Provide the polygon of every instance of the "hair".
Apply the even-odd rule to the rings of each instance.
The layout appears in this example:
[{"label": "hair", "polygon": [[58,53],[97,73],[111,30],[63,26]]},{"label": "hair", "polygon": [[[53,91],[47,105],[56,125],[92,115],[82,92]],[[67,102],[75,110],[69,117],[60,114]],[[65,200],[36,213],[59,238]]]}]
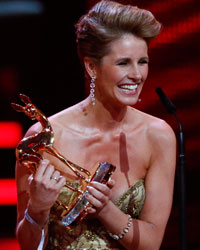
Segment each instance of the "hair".
[{"label": "hair", "polygon": [[128,5],[124,5],[113,1],[107,0],[102,0],[92,7],[86,15],[83,15],[75,26],[76,30],[76,38],[78,54],[82,62],[84,57],[88,57],[95,61],[95,62],[100,63],[102,58],[109,53],[110,49],[109,44],[113,41],[118,39],[122,36],[126,34],[131,34],[144,39],[148,44],[150,40],[156,38],[159,33],[161,29],[161,25],[155,18],[151,12],[147,10],[138,8],[139,7]]}]

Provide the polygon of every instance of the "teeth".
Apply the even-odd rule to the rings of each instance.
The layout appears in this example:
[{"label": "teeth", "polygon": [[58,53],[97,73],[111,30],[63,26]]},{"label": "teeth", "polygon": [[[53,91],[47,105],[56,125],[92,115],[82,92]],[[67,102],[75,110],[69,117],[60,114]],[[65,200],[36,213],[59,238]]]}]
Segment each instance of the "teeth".
[{"label": "teeth", "polygon": [[138,87],[137,83],[136,85],[123,85],[119,86],[119,88],[124,89],[130,90],[134,90]]}]

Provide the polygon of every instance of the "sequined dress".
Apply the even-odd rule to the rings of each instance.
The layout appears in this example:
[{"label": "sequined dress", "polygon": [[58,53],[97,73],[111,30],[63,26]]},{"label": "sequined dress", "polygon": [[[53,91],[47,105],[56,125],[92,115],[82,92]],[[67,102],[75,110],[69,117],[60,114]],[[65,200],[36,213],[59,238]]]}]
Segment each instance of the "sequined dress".
[{"label": "sequined dress", "polygon": [[[73,227],[72,230],[69,230],[60,223],[59,216],[61,213],[63,208],[55,204],[52,209],[51,212],[49,224],[49,237],[47,246],[44,250],[64,250],[68,249],[73,250],[121,250],[126,249],[115,240],[114,240],[108,235],[107,231],[100,221],[96,219],[88,219],[87,217],[79,224]],[[138,180],[135,184],[128,188],[118,199],[114,201],[114,204],[121,209],[124,213],[129,214],[134,218],[138,217],[142,209],[145,199],[145,189],[143,180]],[[68,188],[64,187],[59,195],[59,199],[67,203],[71,203],[74,198],[76,193],[69,190]]]}]

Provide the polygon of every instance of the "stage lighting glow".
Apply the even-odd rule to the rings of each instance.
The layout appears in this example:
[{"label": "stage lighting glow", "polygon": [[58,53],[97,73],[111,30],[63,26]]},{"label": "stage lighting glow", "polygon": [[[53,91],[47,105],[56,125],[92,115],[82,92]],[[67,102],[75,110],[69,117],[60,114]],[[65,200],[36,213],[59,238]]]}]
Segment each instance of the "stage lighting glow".
[{"label": "stage lighting glow", "polygon": [[158,36],[158,38],[150,43],[150,47],[153,48],[158,47],[158,45],[169,44],[176,42],[180,39],[184,39],[183,38],[192,34],[193,34],[199,30],[200,26],[200,14],[199,14],[192,16],[171,26],[165,28],[162,33]]},{"label": "stage lighting glow", "polygon": [[16,205],[17,201],[17,195],[16,184],[15,179],[0,179],[0,205]]},{"label": "stage lighting glow", "polygon": [[43,6],[41,2],[34,0],[36,1],[31,0],[33,1],[1,1],[0,4],[0,16],[7,16],[26,15],[34,15],[41,14],[43,11]]},{"label": "stage lighting glow", "polygon": [[22,134],[22,129],[21,125],[17,122],[13,122],[3,121],[4,122],[0,122],[0,148],[15,148],[20,140],[21,140]]},{"label": "stage lighting glow", "polygon": [[1,238],[0,241],[0,249],[5,250],[5,249],[8,250],[20,250],[19,243],[18,245],[17,239],[13,238]]}]

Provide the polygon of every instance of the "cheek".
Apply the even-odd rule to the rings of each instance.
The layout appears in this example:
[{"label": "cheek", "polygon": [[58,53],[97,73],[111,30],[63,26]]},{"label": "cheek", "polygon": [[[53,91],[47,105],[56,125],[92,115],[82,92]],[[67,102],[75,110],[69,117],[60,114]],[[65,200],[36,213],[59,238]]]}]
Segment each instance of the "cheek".
[{"label": "cheek", "polygon": [[104,75],[104,81],[108,82],[109,83],[115,83],[115,84],[121,80],[122,76],[123,75],[119,73],[121,72],[111,69],[109,70],[108,68],[108,70]]},{"label": "cheek", "polygon": [[108,77],[109,77],[111,78],[113,82],[118,83],[126,77],[128,73],[127,70],[125,70],[117,68],[118,69],[111,69],[108,73]]},{"label": "cheek", "polygon": [[144,68],[142,73],[143,77],[143,78],[145,81],[148,75],[148,67],[147,67],[145,68]]}]

